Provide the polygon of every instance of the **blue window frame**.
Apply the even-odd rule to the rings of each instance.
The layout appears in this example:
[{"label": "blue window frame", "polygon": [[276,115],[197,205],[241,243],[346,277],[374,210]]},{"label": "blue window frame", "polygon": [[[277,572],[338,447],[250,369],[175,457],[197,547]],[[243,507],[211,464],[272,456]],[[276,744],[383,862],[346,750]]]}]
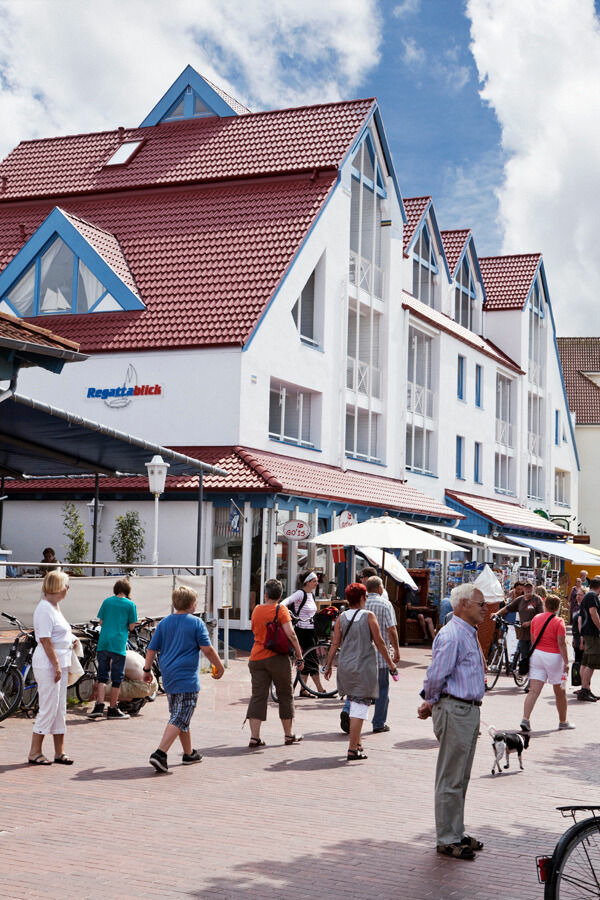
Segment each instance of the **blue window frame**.
[{"label": "blue window frame", "polygon": [[555,410],[555,445],[560,445],[560,414],[559,410]]},{"label": "blue window frame", "polygon": [[465,367],[465,357],[458,355],[457,368],[457,398],[464,401],[464,389]]},{"label": "blue window frame", "polygon": [[476,407],[481,408],[482,406],[482,368],[480,365],[476,365],[475,370],[475,403]]},{"label": "blue window frame", "polygon": [[476,298],[475,280],[472,273],[470,264],[465,253],[465,255],[459,270],[456,276],[455,287],[455,320],[469,330],[473,329]]},{"label": "blue window frame", "polygon": [[463,468],[464,452],[464,437],[460,436],[456,436],[456,478],[459,479],[464,480]]},{"label": "blue window frame", "polygon": [[478,442],[474,442],[474,483],[482,483],[481,470],[481,451],[482,445]]}]

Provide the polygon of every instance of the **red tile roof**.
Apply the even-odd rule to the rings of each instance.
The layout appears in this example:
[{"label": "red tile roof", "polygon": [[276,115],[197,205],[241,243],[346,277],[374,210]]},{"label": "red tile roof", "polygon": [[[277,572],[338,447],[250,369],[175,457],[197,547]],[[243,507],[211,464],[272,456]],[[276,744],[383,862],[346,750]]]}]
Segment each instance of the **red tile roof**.
[{"label": "red tile roof", "polygon": [[15,341],[25,342],[31,345],[37,345],[57,349],[64,349],[74,352],[78,351],[79,345],[75,342],[69,340],[50,331],[3,312],[0,312],[0,337]]},{"label": "red tile roof", "polygon": [[535,253],[482,258],[478,259],[485,289],[486,299],[484,310],[489,311],[513,309],[523,309],[541,258],[541,253]]},{"label": "red tile roof", "polygon": [[471,235],[471,229],[461,229],[459,230],[453,230],[441,231],[441,235],[444,251],[447,259],[450,272],[452,277],[455,276],[458,263],[467,242]]},{"label": "red tile roof", "polygon": [[462,342],[478,350],[485,355],[493,359],[498,363],[520,374],[525,374],[519,365],[491,342],[477,335],[443,313],[430,307],[408,294],[403,293],[403,308],[407,309],[414,315],[433,326],[455,337]]},{"label": "red tile roof", "polygon": [[78,217],[65,211],[61,210],[74,227],[79,231],[82,236],[96,251],[113,270],[124,284],[135,294],[139,296],[137,286],[124,256],[123,251],[116,237],[108,231],[101,229]]},{"label": "red tile roof", "polygon": [[600,374],[600,337],[565,337],[557,339],[559,352],[565,383],[569,407],[575,414],[576,425],[600,425],[600,386],[589,378],[589,374]]},{"label": "red tile roof", "polygon": [[[361,505],[442,519],[455,519],[460,515],[442,503],[395,479],[352,471],[272,453],[238,447],[178,447],[173,449],[228,471],[228,478],[204,477],[205,490],[212,492],[255,492],[272,494],[279,493]],[[94,478],[31,479],[25,482],[6,480],[5,489],[10,492],[94,492]],[[118,491],[147,491],[147,480],[139,475],[120,478],[100,477],[100,492]],[[197,478],[193,476],[168,476],[166,491],[197,491]]]},{"label": "red tile roof", "polygon": [[[62,210],[93,224],[93,239],[105,231],[115,235],[146,308],[142,311],[45,317],[44,324],[81,344],[82,352],[93,352],[245,343],[295,255],[336,180],[335,172],[326,176],[273,179],[138,193],[134,198],[126,194],[103,197],[80,197],[61,201]],[[20,224],[24,222],[27,235],[31,235],[53,208],[52,201],[2,207],[0,218],[0,269],[5,267],[21,246]]]},{"label": "red tile roof", "polygon": [[202,75],[200,77],[239,115],[251,113],[251,110],[246,107],[237,100],[227,93],[220,87],[211,81],[206,76]]},{"label": "red tile roof", "polygon": [[526,529],[530,531],[550,532],[556,536],[569,533],[563,529],[529,509],[521,506],[514,502],[504,501],[458,492],[446,489],[445,493],[447,498],[455,501],[478,514],[502,527],[509,529]]},{"label": "red tile roof", "polygon": [[[155,126],[21,142],[0,165],[0,179],[4,179],[0,203],[23,198],[57,197],[76,194],[257,177],[338,168],[374,105],[374,99],[368,99],[220,118],[216,117],[170,122]],[[145,141],[127,165],[105,167],[106,163],[122,142]]]},{"label": "red tile roof", "polygon": [[429,195],[425,197],[407,198],[403,198],[407,221],[404,227],[403,236],[403,249],[405,254],[426,211],[432,199]]}]

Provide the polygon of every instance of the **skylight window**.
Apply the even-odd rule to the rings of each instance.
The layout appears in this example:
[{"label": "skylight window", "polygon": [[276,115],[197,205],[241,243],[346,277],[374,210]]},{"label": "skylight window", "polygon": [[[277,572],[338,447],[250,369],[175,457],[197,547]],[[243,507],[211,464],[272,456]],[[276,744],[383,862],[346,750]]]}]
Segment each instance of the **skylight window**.
[{"label": "skylight window", "polygon": [[121,144],[110,159],[104,164],[108,166],[124,165],[129,161],[140,146],[143,141],[129,141]]}]

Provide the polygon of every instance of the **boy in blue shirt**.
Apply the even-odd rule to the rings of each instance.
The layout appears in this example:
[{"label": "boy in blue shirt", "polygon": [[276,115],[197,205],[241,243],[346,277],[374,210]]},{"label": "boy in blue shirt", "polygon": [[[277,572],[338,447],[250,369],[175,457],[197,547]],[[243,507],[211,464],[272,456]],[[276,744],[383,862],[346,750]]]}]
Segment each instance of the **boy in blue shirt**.
[{"label": "boy in blue shirt", "polygon": [[112,720],[130,718],[117,706],[120,687],[124,677],[127,643],[129,631],[134,627],[137,621],[136,605],[130,600],[131,584],[125,580],[119,580],[114,584],[112,596],[104,600],[98,613],[101,627],[97,650],[97,662],[98,668],[95,695],[96,703],[88,718],[94,719],[103,718],[106,685],[110,679],[111,688],[107,718]]},{"label": "boy in blue shirt", "polygon": [[159,661],[164,689],[168,699],[170,717],[159,746],[150,756],[149,762],[159,772],[168,772],[167,752],[178,737],[184,751],[182,760],[184,765],[200,762],[203,757],[192,746],[190,723],[195,708],[200,687],[199,672],[200,650],[213,665],[213,677],[219,679],[224,673],[223,664],[211,644],[206,626],[201,619],[193,615],[198,594],[190,587],[182,586],[173,591],[172,598],[174,613],[159,622],[146,653],[143,681],[150,682],[152,678],[152,665],[157,652],[160,654]]}]

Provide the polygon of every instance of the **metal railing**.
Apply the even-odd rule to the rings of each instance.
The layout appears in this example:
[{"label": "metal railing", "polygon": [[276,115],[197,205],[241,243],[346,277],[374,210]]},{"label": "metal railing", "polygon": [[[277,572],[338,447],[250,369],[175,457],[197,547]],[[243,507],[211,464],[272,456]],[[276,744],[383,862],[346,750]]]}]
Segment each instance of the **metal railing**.
[{"label": "metal railing", "polygon": [[407,407],[408,411],[431,418],[433,418],[434,410],[434,395],[432,390],[422,385],[408,381],[407,384]]},{"label": "metal railing", "polygon": [[381,370],[362,361],[351,357],[347,357],[347,378],[346,383],[348,389],[378,398],[381,398]]},{"label": "metal railing", "polygon": [[350,251],[349,270],[349,281],[361,289],[372,294],[379,299],[383,299],[383,270],[371,262],[353,251]]},{"label": "metal railing", "polygon": [[510,447],[514,447],[513,432],[513,425],[508,421],[496,418],[495,437],[496,442],[504,446]]},{"label": "metal railing", "polygon": [[543,456],[543,435],[530,431],[528,433],[528,451],[532,456],[541,457]]}]

